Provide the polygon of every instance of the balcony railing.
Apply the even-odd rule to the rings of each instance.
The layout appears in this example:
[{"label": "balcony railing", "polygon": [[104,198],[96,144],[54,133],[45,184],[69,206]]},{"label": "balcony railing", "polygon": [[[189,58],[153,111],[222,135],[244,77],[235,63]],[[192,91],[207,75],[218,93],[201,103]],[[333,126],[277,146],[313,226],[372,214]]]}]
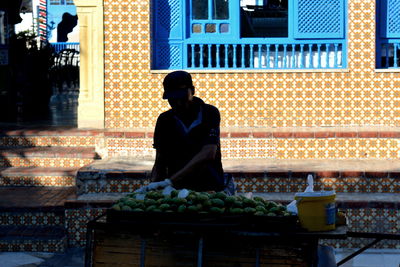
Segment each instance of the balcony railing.
[{"label": "balcony railing", "polygon": [[63,50],[68,49],[73,49],[79,52],[80,50],[80,48],[79,43],[73,42],[58,42],[54,43],[50,43],[50,44],[54,49],[56,53],[58,53]]},{"label": "balcony railing", "polygon": [[377,68],[400,68],[400,40],[386,40],[389,42],[385,43],[378,43],[377,46],[378,47],[377,52]]},{"label": "balcony railing", "polygon": [[226,43],[210,43],[192,42],[186,44],[187,60],[186,64],[188,69],[336,69],[346,67],[345,52],[345,44],[341,41],[336,42],[302,43],[282,43],[278,44],[272,43],[242,43],[238,44]]}]

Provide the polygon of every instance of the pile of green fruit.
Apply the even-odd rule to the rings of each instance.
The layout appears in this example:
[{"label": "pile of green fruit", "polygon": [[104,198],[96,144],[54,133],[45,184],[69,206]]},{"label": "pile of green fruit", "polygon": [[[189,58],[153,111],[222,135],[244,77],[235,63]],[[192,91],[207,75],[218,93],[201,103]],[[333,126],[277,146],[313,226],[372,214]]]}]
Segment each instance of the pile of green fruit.
[{"label": "pile of green fruit", "polygon": [[188,195],[184,198],[178,198],[179,191],[172,191],[170,195],[165,196],[159,191],[150,191],[145,194],[144,198],[138,199],[136,193],[130,194],[122,198],[113,205],[112,209],[119,211],[148,212],[165,212],[188,213],[221,214],[245,214],[261,216],[288,216],[293,215],[287,211],[285,206],[272,201],[268,201],[259,197],[255,197],[251,199],[243,196],[228,196],[222,192],[213,193],[190,191]]}]

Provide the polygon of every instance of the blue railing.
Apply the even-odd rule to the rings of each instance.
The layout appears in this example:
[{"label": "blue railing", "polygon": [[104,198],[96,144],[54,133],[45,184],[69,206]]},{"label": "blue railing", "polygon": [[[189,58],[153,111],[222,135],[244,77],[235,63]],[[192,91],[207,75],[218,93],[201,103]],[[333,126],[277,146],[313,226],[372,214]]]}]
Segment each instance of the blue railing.
[{"label": "blue railing", "polygon": [[377,68],[400,68],[400,40],[398,39],[388,39],[384,41],[386,42],[379,42],[379,40],[378,39],[377,48]]},{"label": "blue railing", "polygon": [[252,41],[248,43],[244,42],[240,43],[215,42],[213,43],[204,41],[194,42],[187,42],[185,51],[187,60],[186,64],[188,69],[334,69],[346,67],[346,52],[345,43],[341,41],[320,42],[316,41],[312,43],[308,40],[307,42],[277,43],[259,43]]},{"label": "blue railing", "polygon": [[66,49],[73,49],[77,51],[81,50],[78,42],[57,42],[55,43],[50,43],[50,44],[54,49],[56,53],[58,53],[63,50]]}]

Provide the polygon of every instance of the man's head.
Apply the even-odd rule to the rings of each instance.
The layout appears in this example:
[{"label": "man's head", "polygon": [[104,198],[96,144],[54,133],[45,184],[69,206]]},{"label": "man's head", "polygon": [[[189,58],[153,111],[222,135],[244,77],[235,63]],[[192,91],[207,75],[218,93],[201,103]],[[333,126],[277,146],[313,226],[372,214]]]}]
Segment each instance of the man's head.
[{"label": "man's head", "polygon": [[191,76],[188,72],[182,71],[175,71],[170,73],[165,77],[163,82],[164,90],[163,99],[167,99],[170,104],[172,108],[187,108],[190,102],[192,101],[195,90],[192,80]]}]

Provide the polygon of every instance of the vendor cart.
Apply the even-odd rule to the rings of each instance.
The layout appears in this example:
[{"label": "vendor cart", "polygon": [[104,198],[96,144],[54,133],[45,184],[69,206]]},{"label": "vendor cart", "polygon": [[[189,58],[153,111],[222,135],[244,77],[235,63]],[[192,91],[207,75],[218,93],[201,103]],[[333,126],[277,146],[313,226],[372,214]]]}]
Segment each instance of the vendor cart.
[{"label": "vendor cart", "polygon": [[267,266],[271,265],[286,267],[308,267],[317,266],[318,258],[317,252],[319,239],[344,239],[347,235],[347,228],[342,226],[333,231],[325,232],[308,232],[300,228],[296,222],[294,217],[258,218],[243,216],[204,217],[194,214],[190,216],[181,217],[176,214],[163,214],[148,216],[148,214],[137,214],[133,216],[126,216],[122,213],[114,213],[110,212],[93,220],[88,224],[85,266],[166,266]]}]

